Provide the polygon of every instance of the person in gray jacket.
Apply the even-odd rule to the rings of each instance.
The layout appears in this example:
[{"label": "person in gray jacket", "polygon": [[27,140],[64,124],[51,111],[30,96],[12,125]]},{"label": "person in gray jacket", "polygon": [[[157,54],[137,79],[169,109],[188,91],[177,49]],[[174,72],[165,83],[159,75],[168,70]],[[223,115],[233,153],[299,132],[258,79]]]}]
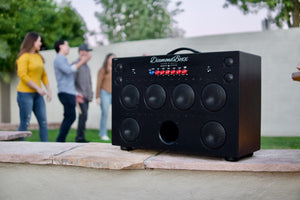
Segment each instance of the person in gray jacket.
[{"label": "person in gray jacket", "polygon": [[[85,138],[86,123],[87,119],[88,113],[89,102],[93,100],[92,84],[91,79],[90,69],[86,62],[74,73],[74,79],[75,83],[76,91],[83,96],[83,101],[79,103],[80,110],[78,120],[77,136],[75,140],[77,142],[88,142]],[[93,49],[89,49],[87,44],[82,44],[79,48],[79,58],[74,62],[71,64],[76,64],[80,61],[82,57],[87,57],[85,56],[91,57],[90,53],[88,52],[92,50]]]},{"label": "person in gray jacket", "polygon": [[70,48],[67,41],[60,39],[55,43],[54,47],[57,53],[57,54],[54,60],[54,65],[55,75],[57,82],[58,93],[58,97],[63,106],[64,110],[64,117],[60,127],[59,133],[56,139],[57,142],[65,142],[68,133],[72,124],[76,118],[76,90],[75,88],[73,72],[80,69],[82,66],[84,64],[90,60],[90,56],[85,56],[81,57],[80,61],[76,64],[71,65],[68,63],[66,55],[68,55]]}]

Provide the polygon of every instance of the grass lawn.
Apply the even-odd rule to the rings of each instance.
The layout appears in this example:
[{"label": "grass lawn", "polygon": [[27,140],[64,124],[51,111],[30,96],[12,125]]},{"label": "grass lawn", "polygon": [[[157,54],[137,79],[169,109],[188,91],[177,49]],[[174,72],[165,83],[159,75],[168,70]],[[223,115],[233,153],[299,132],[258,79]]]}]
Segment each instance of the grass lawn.
[{"label": "grass lawn", "polygon": [[[261,149],[300,149],[300,137],[268,137],[265,136],[261,137]],[[86,140],[90,141],[91,142],[97,142],[110,143],[111,141],[101,141],[98,135],[99,130],[92,129],[88,129],[85,134],[86,136]],[[30,137],[25,138],[25,141],[39,142],[40,141],[38,133],[38,130],[29,130],[32,131],[32,136]],[[49,142],[55,142],[59,131],[60,130],[57,129],[53,130],[49,130]],[[75,142],[76,132],[76,130],[72,129],[71,129],[67,137],[67,142]],[[108,134],[111,139],[111,130],[110,131],[109,129]]]},{"label": "grass lawn", "polygon": [[[92,129],[88,129],[85,134],[86,138],[87,141],[92,142],[96,142],[109,143],[112,141],[102,141],[98,135],[99,134],[99,130]],[[26,136],[25,141],[38,142],[40,141],[38,130],[29,130],[32,132],[32,136],[31,137],[27,137]],[[58,128],[53,130],[48,130],[49,143],[50,142],[55,142],[59,132]],[[75,129],[71,129],[68,134],[66,140],[66,142],[75,142],[76,135],[76,131]],[[111,130],[108,130],[108,135],[111,139]]]},{"label": "grass lawn", "polygon": [[300,149],[300,137],[261,137],[261,149]]}]

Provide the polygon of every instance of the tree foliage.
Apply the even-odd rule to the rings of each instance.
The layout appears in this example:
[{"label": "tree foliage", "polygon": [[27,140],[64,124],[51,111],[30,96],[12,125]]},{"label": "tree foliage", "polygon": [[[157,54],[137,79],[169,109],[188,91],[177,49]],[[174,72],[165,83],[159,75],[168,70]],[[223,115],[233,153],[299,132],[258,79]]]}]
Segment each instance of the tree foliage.
[{"label": "tree foliage", "polygon": [[14,64],[23,39],[27,32],[32,31],[38,32],[41,36],[43,44],[42,49],[53,49],[55,41],[61,38],[68,40],[71,46],[77,46],[84,41],[84,35],[86,31],[86,27],[81,17],[70,7],[70,3],[63,2],[62,6],[59,6],[51,0],[0,0],[0,76],[5,79],[4,75],[8,75],[9,73],[14,71]]},{"label": "tree foliage", "polygon": [[226,0],[225,7],[229,7],[229,4],[238,6],[244,13],[244,14],[248,14],[250,12],[256,12],[262,8],[266,8],[270,10],[271,11],[275,11],[276,13],[275,20],[276,24],[278,27],[282,27],[282,24],[286,22],[289,27],[299,27],[300,23],[300,4],[299,0]]},{"label": "tree foliage", "polygon": [[102,5],[104,11],[95,13],[100,22],[102,31],[107,37],[110,42],[116,42],[151,39],[171,37],[174,36],[179,36],[183,32],[179,29],[174,27],[176,21],[172,18],[184,10],[178,8],[182,2],[178,1],[174,10],[168,12],[167,7],[171,1],[167,0],[95,0],[96,3]]}]

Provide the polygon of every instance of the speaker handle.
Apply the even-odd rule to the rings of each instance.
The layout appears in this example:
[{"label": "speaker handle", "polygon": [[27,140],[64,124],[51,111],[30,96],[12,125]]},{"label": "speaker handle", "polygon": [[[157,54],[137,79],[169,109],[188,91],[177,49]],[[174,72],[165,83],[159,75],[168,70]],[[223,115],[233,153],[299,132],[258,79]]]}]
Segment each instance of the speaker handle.
[{"label": "speaker handle", "polygon": [[190,52],[197,53],[202,53],[198,51],[190,48],[182,47],[180,48],[175,49],[168,53],[166,54],[169,55],[174,54],[180,51],[185,50],[192,51]]}]

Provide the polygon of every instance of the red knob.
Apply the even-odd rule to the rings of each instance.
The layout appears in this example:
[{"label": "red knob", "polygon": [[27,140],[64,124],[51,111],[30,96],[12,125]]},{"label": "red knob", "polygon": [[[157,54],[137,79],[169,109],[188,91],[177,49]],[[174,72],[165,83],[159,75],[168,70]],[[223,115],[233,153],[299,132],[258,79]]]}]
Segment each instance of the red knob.
[{"label": "red knob", "polygon": [[166,70],[165,74],[168,75],[172,72],[170,70]]},{"label": "red knob", "polygon": [[181,70],[177,70],[176,73],[176,74],[180,75],[178,74],[181,74],[182,71]]},{"label": "red knob", "polygon": [[176,74],[176,70],[171,70],[171,74],[174,75]]},{"label": "red knob", "polygon": [[160,75],[160,71],[156,70],[155,73],[155,75]]},{"label": "red knob", "polygon": [[185,74],[183,75],[187,74],[188,71],[185,69],[183,69],[182,72],[182,74]]},{"label": "red knob", "polygon": [[165,71],[163,69],[161,72],[160,70],[160,75],[164,75],[165,73]]}]

